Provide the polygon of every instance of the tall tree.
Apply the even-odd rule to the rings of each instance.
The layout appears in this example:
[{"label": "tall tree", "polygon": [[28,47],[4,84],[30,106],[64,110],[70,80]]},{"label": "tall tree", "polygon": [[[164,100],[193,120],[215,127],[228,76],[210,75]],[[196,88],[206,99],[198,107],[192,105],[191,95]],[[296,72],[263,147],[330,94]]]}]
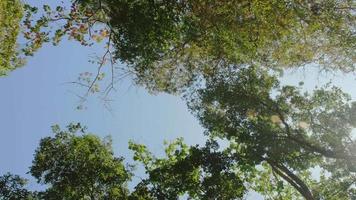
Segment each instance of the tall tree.
[{"label": "tall tree", "polygon": [[179,139],[169,144],[165,150],[166,154],[166,158],[157,158],[143,145],[131,143],[130,148],[135,152],[134,159],[144,165],[148,177],[144,179],[136,186],[131,198],[134,200],[144,196],[148,199],[179,199],[183,197],[190,199],[200,199],[202,200],[217,199],[231,200],[236,199],[242,199],[246,193],[246,188],[243,181],[239,178],[240,174],[236,167],[236,159],[228,152],[218,151],[219,145],[214,141],[208,141],[205,147],[194,146],[189,147],[183,143],[182,139]]},{"label": "tall tree", "polygon": [[242,181],[234,170],[232,157],[225,152],[218,152],[217,143],[208,141],[206,147],[187,147],[180,138],[166,147],[166,158],[159,159],[153,156],[144,145],[130,143],[130,149],[134,151],[134,158],[145,166],[147,177],[138,183],[131,193],[127,188],[127,184],[132,175],[131,170],[125,168],[122,162],[122,158],[114,157],[109,140],[101,140],[96,136],[86,133],[85,129],[79,124],[70,124],[67,130],[61,130],[57,125],[53,127],[54,136],[42,138],[34,156],[33,164],[30,168],[30,174],[47,187],[44,191],[30,192],[25,188],[26,180],[14,175],[6,174],[0,178],[0,199],[9,200],[22,199],[27,200],[40,199],[90,199],[149,200],[178,199],[187,195],[193,199],[241,199],[246,191]]},{"label": "tall tree", "polygon": [[1,176],[0,177],[0,199],[7,200],[17,200],[21,199],[28,200],[34,199],[35,195],[31,192],[25,188],[27,181],[28,180],[24,179],[17,175],[13,175],[9,173],[8,173]]},{"label": "tall tree", "polygon": [[[198,90],[190,99],[190,108],[207,130],[206,132],[210,137],[222,139],[229,143],[231,152],[236,152],[241,159],[253,166],[265,165],[277,176],[287,182],[306,199],[315,199],[319,196],[323,199],[340,199],[354,198],[356,194],[354,188],[356,179],[355,175],[356,171],[356,142],[353,136],[352,131],[356,125],[356,103],[350,101],[350,97],[339,89],[335,87],[325,87],[317,89],[311,93],[302,93],[300,88],[291,86],[281,86],[277,78],[266,71],[257,69],[253,67],[238,69],[230,69],[234,76],[226,76],[225,72],[207,81],[206,88]],[[322,173],[331,174],[323,177],[315,188],[300,176],[317,167],[322,168]],[[341,190],[332,196],[330,190],[334,191]],[[340,185],[341,189],[336,189],[336,185]]]},{"label": "tall tree", "polygon": [[[133,172],[124,166],[121,158],[114,157],[111,148],[111,143],[86,132],[79,124],[72,124],[68,126],[68,130],[60,130],[58,126],[52,127],[56,136],[43,138],[36,152],[30,172],[39,182],[46,185],[46,189],[42,191],[32,192],[25,188],[26,181],[18,176],[7,174],[0,177],[0,198],[5,200],[20,199],[30,200],[35,199],[103,199],[151,200],[178,199],[182,198],[207,200],[214,199],[244,199],[247,192],[253,190],[258,192],[268,199],[314,199],[347,200],[356,198],[355,185],[356,181],[354,151],[355,145],[347,138],[340,144],[339,134],[329,140],[327,135],[318,140],[315,131],[307,136],[305,131],[299,135],[297,141],[290,136],[285,132],[286,126],[281,124],[283,119],[264,115],[263,109],[257,106],[256,101],[251,101],[251,105],[256,105],[254,112],[247,111],[246,117],[255,118],[253,122],[248,119],[242,120],[252,128],[245,130],[232,122],[230,128],[218,127],[220,123],[215,122],[214,131],[209,128],[207,132],[211,137],[204,146],[187,146],[182,139],[178,139],[166,146],[164,157],[157,157],[150,152],[145,145],[130,142],[129,148],[134,151],[134,159],[144,166],[145,174],[130,193],[127,188],[127,184]],[[296,128],[288,121],[292,131],[309,129],[317,123],[308,125],[299,122]],[[224,121],[221,110],[212,115],[213,107],[209,106],[211,120]],[[316,165],[322,169],[319,177],[312,176],[311,172]],[[349,121],[349,113],[344,115],[344,120]],[[224,140],[219,142],[214,136]],[[322,112],[329,111],[323,107]],[[252,73],[250,70],[241,73]],[[319,137],[328,133],[320,133]],[[231,110],[225,113],[233,114]],[[220,120],[214,115],[220,115]],[[341,135],[344,130],[339,130]],[[345,103],[342,107],[347,108]]]},{"label": "tall tree", "polygon": [[[123,158],[115,157],[113,153],[110,140],[100,140],[97,136],[90,134],[85,134],[85,129],[79,124],[72,124],[68,126],[68,130],[62,130],[57,126],[53,126],[54,137],[48,137],[41,139],[38,149],[36,151],[32,166],[30,168],[30,174],[37,179],[39,183],[48,185],[48,189],[40,194],[41,199],[89,199],[93,200],[104,199],[126,199],[128,192],[126,183],[130,180],[131,174],[125,167],[123,163]],[[82,132],[82,135],[75,135],[78,131]]]},{"label": "tall tree", "polygon": [[[213,76],[216,70],[230,66],[257,65],[262,68],[281,69],[315,63],[328,69],[340,69],[344,71],[353,71],[355,58],[355,35],[354,31],[355,15],[355,8],[354,1],[346,0],[324,0],[320,1],[302,0],[268,0],[220,1],[216,0],[208,1],[184,1],[168,0],[164,1],[88,0],[75,0],[70,9],[60,6],[55,9],[45,6],[45,14],[36,22],[31,21],[31,15],[24,21],[28,31],[25,36],[31,41],[27,53],[31,54],[41,43],[53,40],[56,44],[65,34],[87,46],[91,38],[98,41],[108,37],[107,51],[104,55],[111,61],[118,59],[128,65],[127,70],[135,75],[137,83],[141,84],[154,91],[180,92],[195,83],[197,79]],[[51,35],[52,28],[46,29],[53,22],[62,22],[60,27]],[[110,47],[114,47],[111,53]]]}]

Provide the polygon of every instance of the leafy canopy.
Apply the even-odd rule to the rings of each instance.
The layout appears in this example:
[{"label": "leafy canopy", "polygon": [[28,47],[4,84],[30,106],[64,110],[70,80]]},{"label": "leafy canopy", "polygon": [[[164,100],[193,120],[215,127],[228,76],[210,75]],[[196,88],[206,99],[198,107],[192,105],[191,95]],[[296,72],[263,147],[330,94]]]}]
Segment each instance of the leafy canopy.
[{"label": "leafy canopy", "polygon": [[24,199],[29,200],[34,199],[34,194],[23,187],[26,185],[27,181],[28,180],[24,179],[17,175],[13,175],[9,173],[8,173],[1,176],[0,177],[0,199],[9,200],[13,200]]},{"label": "leafy canopy", "polygon": [[246,189],[243,183],[234,167],[236,163],[233,157],[227,152],[219,152],[217,143],[214,141],[208,141],[205,147],[194,146],[189,147],[183,143],[182,139],[178,139],[167,146],[165,150],[166,154],[166,158],[157,158],[150,153],[144,145],[131,143],[130,148],[135,152],[134,159],[140,162],[144,165],[148,178],[142,180],[135,188],[133,196],[145,194],[148,199],[177,199],[184,196],[190,199],[200,199],[204,200],[215,199],[242,199],[246,192]]},{"label": "leafy canopy", "polygon": [[[71,7],[59,6],[54,9],[48,6],[44,6],[43,16],[36,21],[31,13],[35,13],[39,10],[26,5],[28,14],[23,23],[27,29],[25,36],[30,42],[25,50],[30,55],[45,42],[53,41],[56,45],[65,34],[84,45],[90,45],[92,41],[100,41],[107,38],[107,47],[114,47],[113,52],[109,51],[104,55],[109,55],[111,61],[116,59],[128,65],[127,70],[135,76],[136,82],[145,86],[152,91],[163,91],[176,93],[190,87],[198,80],[213,76],[217,70],[233,65],[239,66],[254,65],[262,68],[281,69],[303,66],[307,64],[314,63],[327,69],[340,69],[344,71],[353,71],[355,58],[355,35],[354,31],[355,15],[354,2],[349,0],[324,0],[320,1],[300,0],[263,0],[223,1],[213,0],[209,1],[197,0],[180,1],[172,0],[161,1],[91,0],[72,1]],[[53,27],[53,21],[58,25]]]},{"label": "leafy canopy", "polygon": [[[228,112],[238,112],[231,109],[224,113],[220,104],[214,102],[215,109],[206,102],[205,106],[210,107],[205,115],[204,125],[215,123],[214,128],[206,128],[210,137],[204,146],[188,146],[179,138],[165,147],[165,156],[159,158],[152,154],[145,145],[129,142],[129,148],[134,152],[133,159],[143,165],[145,174],[132,190],[128,191],[127,184],[133,175],[132,167],[124,167],[122,158],[113,156],[110,140],[103,140],[87,132],[80,124],[70,124],[67,130],[62,130],[57,126],[53,126],[54,136],[41,139],[40,144],[35,153],[30,173],[40,183],[46,185],[46,190],[33,192],[25,188],[26,180],[15,175],[7,174],[0,176],[0,199],[104,199],[150,200],[173,199],[243,199],[248,191],[256,191],[268,199],[326,199],[335,200],[355,198],[355,141],[347,138],[345,130],[335,127],[339,132],[330,140],[328,131],[323,132],[317,128],[321,119],[338,121],[339,114],[336,118],[327,118],[322,114],[317,115],[316,121],[307,125],[308,121],[294,124],[289,118],[273,117],[275,113],[265,105],[261,105],[256,101],[250,101],[256,110],[242,112],[236,116],[235,120],[244,118],[239,125],[228,116]],[[354,106],[349,107],[348,102],[340,103],[340,94],[334,97],[334,103],[350,111],[343,118],[346,122],[339,126],[348,126],[347,124],[354,121]],[[258,77],[266,82],[266,74],[256,75],[256,71],[249,69],[238,72],[248,74],[251,82]],[[321,103],[322,94],[315,91],[314,95],[308,96],[309,100],[314,99],[316,103]],[[318,166],[321,170],[317,178],[311,172]],[[338,90],[324,90],[325,94],[331,95]],[[220,146],[216,137],[219,137],[225,141]],[[276,100],[287,94],[280,92],[284,94],[275,95]],[[232,125],[220,127],[221,123],[229,123]],[[322,112],[331,112],[324,107]],[[231,104],[225,102],[226,109]],[[291,109],[295,109],[296,104],[292,104]],[[209,119],[208,115],[215,116]],[[285,114],[286,110],[280,111]],[[243,130],[248,126],[248,130]]]},{"label": "leafy canopy", "polygon": [[[41,139],[39,146],[35,153],[33,162],[30,168],[30,174],[37,179],[39,183],[45,184],[49,186],[47,190],[43,192],[41,198],[49,199],[123,199],[127,196],[128,192],[126,184],[131,178],[131,173],[125,167],[123,163],[123,159],[119,157],[115,157],[113,153],[110,140],[100,140],[97,136],[90,134],[85,134],[85,129],[78,124],[70,124],[67,131],[60,130],[58,126],[53,126],[54,137],[48,137]],[[82,132],[82,135],[75,135],[78,131]]]},{"label": "leafy canopy", "polygon": [[[206,134],[213,138],[220,138],[228,143],[230,151],[235,153],[246,163],[253,167],[264,165],[270,168],[273,173],[291,185],[306,199],[315,199],[319,196],[323,199],[347,199],[355,196],[356,150],[356,143],[352,132],[356,125],[356,102],[350,102],[350,97],[337,88],[328,86],[316,89],[312,93],[302,92],[297,86],[282,86],[275,76],[266,71],[251,67],[239,69],[231,69],[232,77],[222,73],[206,82],[206,87],[193,94],[189,102],[190,108],[206,129]],[[307,183],[310,176],[303,180],[303,175],[318,167],[322,168],[321,179],[317,184]],[[330,191],[342,191],[331,195]],[[342,188],[336,189],[338,185]]]},{"label": "leafy canopy", "polygon": [[23,13],[22,5],[19,0],[2,0],[0,3],[0,76],[5,76],[8,72],[13,70],[21,65],[21,59],[19,59],[18,54],[17,39],[20,32],[20,24]]},{"label": "leafy canopy", "polygon": [[180,138],[166,147],[166,158],[157,159],[150,153],[144,145],[130,143],[130,149],[134,151],[134,159],[145,166],[147,178],[141,180],[131,192],[128,189],[127,184],[133,175],[131,166],[125,168],[122,157],[114,157],[111,145],[111,141],[107,139],[103,140],[94,135],[86,133],[85,129],[79,123],[69,125],[67,130],[61,130],[58,124],[52,127],[55,136],[42,138],[37,149],[29,172],[38,182],[46,186],[46,190],[33,192],[25,188],[26,180],[16,175],[6,174],[0,177],[0,199],[8,200],[19,199],[31,200],[66,199],[71,200],[84,199],[97,200],[101,199],[134,200],[145,200],[178,199],[187,195],[192,199],[209,199],[213,198],[224,199],[241,199],[247,190],[233,168],[233,160],[228,154],[217,152],[217,143],[209,143],[204,147],[187,147]]},{"label": "leafy canopy", "polygon": [[[37,19],[38,8],[25,5],[24,36],[29,42],[22,52],[30,56],[46,42],[58,44],[65,35],[87,46],[105,39],[107,49],[93,82],[88,84],[89,92],[96,81],[102,79],[101,69],[104,65],[108,55],[112,64],[116,59],[127,64],[128,71],[134,74],[138,84],[142,84],[152,91],[180,92],[188,88],[193,88],[191,96],[187,96],[189,107],[206,129],[206,134],[212,137],[205,147],[188,147],[179,140],[167,149],[166,158],[155,158],[143,145],[131,144],[130,148],[135,151],[135,159],[143,164],[149,177],[141,181],[131,194],[125,186],[132,175],[123,165],[121,158],[114,158],[110,143],[90,134],[78,136],[73,133],[82,129],[80,125],[70,125],[68,131],[61,131],[58,127],[54,127],[55,136],[42,139],[29,172],[39,181],[50,186],[46,191],[39,193],[40,198],[91,199],[126,199],[175,199],[185,195],[197,199],[222,198],[231,199],[242,198],[247,189],[255,190],[272,199],[355,199],[356,145],[352,132],[356,124],[356,103],[350,101],[350,97],[337,88],[328,86],[317,89],[311,93],[303,93],[298,86],[281,86],[273,69],[281,69],[315,63],[329,69],[354,70],[355,40],[354,29],[355,13],[353,0],[332,0],[314,1],[306,0],[284,1],[271,0],[237,1],[172,1],[77,0],[71,2],[71,7],[58,6],[54,9],[46,5]],[[7,48],[1,49],[3,73],[12,69],[16,54],[15,48],[18,26],[8,26],[17,23],[21,16],[19,6],[12,8],[12,4],[2,1],[0,8],[15,12],[1,12],[0,41]],[[311,169],[322,168],[317,180],[311,176]],[[216,141],[217,137],[227,143],[227,149],[219,148]],[[15,178],[9,181],[20,188],[24,185]],[[8,32],[9,27],[12,35],[8,41],[3,39]],[[56,27],[52,27],[53,22],[62,22]],[[196,82],[202,84],[194,91]]]}]

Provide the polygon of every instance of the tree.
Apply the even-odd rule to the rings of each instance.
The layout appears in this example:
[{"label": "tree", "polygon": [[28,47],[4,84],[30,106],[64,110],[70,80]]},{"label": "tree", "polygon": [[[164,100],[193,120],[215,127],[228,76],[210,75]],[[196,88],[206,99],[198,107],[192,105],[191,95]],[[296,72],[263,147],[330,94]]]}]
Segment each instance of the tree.
[{"label": "tree", "polygon": [[[232,65],[240,66],[253,65],[263,68],[278,69],[303,66],[311,63],[315,63],[328,69],[340,69],[344,71],[354,71],[354,51],[355,37],[353,25],[355,20],[355,11],[354,2],[349,0],[333,0],[313,1],[309,0],[281,1],[272,0],[236,1],[189,1],[181,1],[169,0],[165,1],[85,0],[72,1],[71,9],[66,9],[62,5],[53,10],[48,6],[44,6],[44,15],[36,22],[32,21],[31,14],[24,22],[29,31],[25,35],[30,41],[26,52],[30,54],[44,42],[52,41],[56,44],[65,34],[85,45],[91,44],[87,41],[93,39],[99,41],[107,37],[107,49],[102,60],[108,60],[112,63],[118,60],[128,65],[127,71],[133,74],[137,83],[145,86],[152,91],[162,91],[178,93],[190,87],[200,80],[214,75],[216,70],[225,69]],[[62,22],[56,31],[52,28],[46,29],[53,22]],[[95,82],[100,74],[103,64],[99,63],[99,71],[92,81]],[[90,91],[94,84],[89,84]]]},{"label": "tree", "polygon": [[[269,72],[252,67],[238,69],[230,69],[234,76],[227,76],[223,73],[207,81],[205,88],[197,91],[190,99],[190,108],[206,129],[206,133],[213,138],[220,138],[228,143],[231,152],[236,152],[237,156],[252,167],[263,166],[270,172],[267,174],[260,174],[269,180],[272,175],[278,176],[277,181],[281,179],[288,183],[306,199],[350,199],[355,197],[356,167],[356,143],[352,136],[352,131],[356,125],[356,102],[350,102],[350,97],[339,89],[335,87],[325,87],[317,89],[312,93],[302,93],[298,87],[290,86],[281,86],[276,76],[272,76]],[[320,182],[310,181],[310,171],[318,166],[322,169]],[[265,187],[259,186],[261,192]]]},{"label": "tree", "polygon": [[27,181],[28,180],[24,179],[17,175],[13,175],[9,173],[8,173],[1,176],[0,177],[0,199],[7,200],[13,200],[24,199],[29,200],[34,199],[34,194],[23,187],[26,185]]},{"label": "tree", "polygon": [[[138,182],[131,192],[127,188],[127,184],[133,174],[131,169],[123,166],[122,158],[114,157],[109,140],[103,140],[87,132],[80,124],[70,124],[67,130],[63,131],[57,126],[53,126],[54,136],[41,139],[40,144],[35,153],[33,162],[29,173],[41,183],[46,185],[46,190],[33,192],[25,189],[26,181],[18,176],[7,174],[0,177],[0,199],[8,200],[17,199],[105,199],[150,200],[177,199],[185,198],[206,200],[215,199],[243,199],[248,191],[253,190],[258,192],[268,199],[326,199],[335,200],[352,199],[356,197],[355,184],[355,165],[354,152],[355,144],[346,138],[342,147],[337,144],[342,136],[337,135],[330,141],[326,136],[319,140],[312,138],[317,135],[313,131],[308,137],[305,132],[300,133],[298,143],[292,138],[294,133],[289,137],[285,131],[286,126],[281,125],[283,119],[278,120],[265,116],[262,107],[257,106],[254,114],[249,111],[246,117],[255,117],[253,122],[248,119],[243,120],[252,128],[239,132],[244,127],[232,126],[228,129],[219,127],[217,121],[214,130],[207,129],[210,136],[205,145],[187,146],[180,138],[168,144],[165,149],[165,156],[160,158],[152,154],[145,145],[130,142],[129,147],[134,153],[134,159],[144,166],[146,176]],[[322,169],[319,177],[312,176],[310,170],[317,165]],[[295,128],[289,120],[290,130],[301,131],[307,128],[302,124],[297,125],[303,127]],[[255,72],[249,70],[240,73],[248,73],[251,81]],[[211,120],[224,121],[215,117],[211,109]],[[226,141],[220,146],[216,136]],[[271,129],[259,126],[269,124]],[[261,137],[270,138],[260,142]],[[309,124],[308,129],[318,124]],[[343,98],[338,95],[333,97],[338,99]],[[257,100],[251,103],[258,106]],[[323,99],[319,92],[319,100]],[[340,107],[348,108],[346,104]],[[260,78],[265,75],[259,74]]]},{"label": "tree", "polygon": [[22,65],[21,60],[18,56],[17,41],[18,36],[20,31],[20,24],[23,13],[22,5],[19,0],[2,0],[0,3],[0,76],[4,76],[9,72]]},{"label": "tree", "polygon": [[232,160],[228,154],[217,151],[217,143],[208,141],[206,147],[187,147],[180,138],[166,147],[166,158],[158,159],[151,154],[144,145],[130,143],[130,149],[134,151],[134,159],[144,164],[148,178],[138,183],[131,193],[127,188],[127,184],[132,175],[131,170],[124,167],[122,158],[114,157],[112,152],[110,140],[101,140],[96,136],[86,133],[85,129],[79,124],[70,124],[67,130],[63,131],[56,125],[52,127],[55,136],[42,138],[34,155],[34,159],[29,173],[40,183],[46,185],[45,191],[30,192],[24,188],[26,181],[18,176],[7,174],[0,178],[0,199],[9,200],[22,198],[26,200],[37,199],[93,199],[148,200],[177,199],[186,195],[194,199],[234,199],[243,197],[246,191],[243,183],[233,169]]},{"label": "tree", "polygon": [[216,199],[242,199],[246,192],[246,188],[239,176],[239,172],[235,170],[236,161],[228,152],[222,152],[218,151],[218,144],[214,141],[208,141],[205,147],[194,146],[189,147],[183,143],[182,139],[178,139],[167,146],[165,150],[166,154],[166,158],[157,158],[149,152],[145,146],[131,143],[129,148],[135,152],[134,159],[144,165],[148,178],[144,179],[135,187],[135,191],[131,194],[133,199],[138,199],[143,196],[147,199],[178,199],[184,196],[189,199],[199,199],[203,200]]},{"label": "tree", "polygon": [[[41,139],[39,146],[35,153],[33,163],[30,169],[30,174],[37,179],[39,183],[45,184],[49,186],[47,190],[40,193],[42,199],[112,199],[125,199],[129,193],[126,184],[130,179],[131,173],[125,167],[122,162],[124,158],[114,157],[110,140],[100,140],[97,136],[89,134],[85,134],[85,129],[79,124],[70,124],[67,131],[63,131],[57,126],[53,126],[54,137],[48,137]],[[75,135],[79,130],[84,135]]]}]

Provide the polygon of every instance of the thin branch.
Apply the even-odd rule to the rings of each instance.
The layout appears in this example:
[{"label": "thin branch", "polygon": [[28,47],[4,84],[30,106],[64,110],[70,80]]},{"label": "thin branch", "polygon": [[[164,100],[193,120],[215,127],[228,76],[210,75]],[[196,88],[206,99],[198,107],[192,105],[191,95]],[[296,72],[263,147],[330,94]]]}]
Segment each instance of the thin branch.
[{"label": "thin branch", "polygon": [[99,67],[98,67],[96,75],[94,79],[91,83],[87,91],[86,96],[88,96],[92,89],[94,85],[97,81],[99,78],[101,70],[105,63],[107,59],[106,58],[109,53],[110,53],[111,39],[111,33],[110,31],[109,38],[109,39],[107,43],[107,49],[103,56],[102,57],[100,61]]}]

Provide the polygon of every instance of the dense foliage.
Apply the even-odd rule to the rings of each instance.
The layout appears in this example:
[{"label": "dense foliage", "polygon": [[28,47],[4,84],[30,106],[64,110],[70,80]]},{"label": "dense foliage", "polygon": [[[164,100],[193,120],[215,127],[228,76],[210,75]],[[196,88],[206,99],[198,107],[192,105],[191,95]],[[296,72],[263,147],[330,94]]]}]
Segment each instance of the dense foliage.
[{"label": "dense foliage", "polygon": [[13,175],[9,173],[5,174],[0,177],[0,199],[7,200],[16,200],[23,199],[30,200],[34,198],[35,194],[33,194],[25,188],[27,181],[28,180],[24,179],[17,175]]},{"label": "dense foliage", "polygon": [[23,13],[22,5],[19,0],[2,0],[0,3],[0,76],[4,76],[10,71],[14,70],[17,67],[21,66],[21,59],[18,58],[18,54],[17,41],[20,30],[20,23]]},{"label": "dense foliage", "polygon": [[[307,129],[311,133],[314,126],[318,127],[323,114],[312,124],[308,125],[301,123],[294,125],[288,121],[289,130],[293,132],[288,132],[287,123],[283,125],[285,118],[275,118],[263,112],[269,107],[256,107],[255,114],[248,110],[243,123],[232,122],[230,127],[220,125],[232,119],[226,114],[234,110],[227,111],[223,117],[221,109],[213,111],[211,107],[207,114],[221,116],[210,118],[216,124],[214,130],[208,128],[208,132],[212,134],[204,146],[187,146],[182,139],[178,139],[166,146],[165,157],[159,158],[152,154],[145,145],[130,142],[129,147],[134,153],[133,159],[139,162],[144,167],[146,175],[140,181],[135,182],[135,186],[130,192],[127,185],[133,175],[133,165],[124,166],[123,158],[114,156],[109,138],[103,140],[96,136],[88,133],[80,124],[70,124],[67,130],[61,130],[57,125],[53,127],[54,136],[42,138],[34,155],[34,159],[29,173],[40,183],[46,186],[46,190],[33,192],[26,189],[26,180],[16,175],[6,174],[0,177],[0,199],[8,200],[17,199],[92,199],[117,199],[138,200],[149,199],[153,200],[186,198],[207,200],[212,199],[243,199],[248,191],[257,191],[267,199],[326,199],[330,200],[345,199],[352,199],[356,197],[355,184],[355,142],[347,138],[348,132],[335,127],[336,134],[330,139],[331,132],[316,132],[312,135],[307,135]],[[343,125],[347,125],[350,121],[354,122],[354,112],[343,115],[345,121]],[[310,175],[317,165],[321,169],[317,177]],[[215,137],[226,138],[221,147]],[[345,104],[339,103],[345,109],[350,108]],[[208,124],[209,117],[205,115],[206,121],[201,120]],[[330,95],[336,91],[324,91]],[[251,71],[244,71],[240,73],[247,73],[251,75]],[[259,104],[255,100],[252,104]],[[323,98],[319,92],[319,98]],[[248,126],[248,130],[242,131]],[[314,137],[319,134],[318,138]]]},{"label": "dense foliage", "polygon": [[196,199],[209,199],[213,198],[224,199],[234,199],[243,197],[246,191],[243,183],[233,169],[232,159],[227,155],[215,151],[217,147],[215,143],[209,144],[204,148],[186,146],[181,139],[174,142],[166,148],[166,158],[158,159],[152,156],[144,145],[130,143],[130,147],[134,152],[134,158],[145,166],[148,177],[137,184],[133,191],[129,192],[127,184],[132,178],[132,165],[124,166],[123,158],[114,156],[109,138],[102,140],[98,137],[89,133],[79,124],[70,124],[67,130],[61,130],[58,125],[53,126],[54,136],[42,138],[36,152],[29,172],[39,183],[46,186],[46,190],[33,192],[26,189],[26,180],[16,175],[6,174],[0,177],[0,199],[8,200],[23,199],[27,200],[38,199],[62,199],[71,200],[86,199],[95,200],[104,199],[131,200],[150,199],[154,200],[169,199],[177,199],[186,195]]},{"label": "dense foliage", "polygon": [[4,75],[19,65],[16,43],[23,9],[25,13],[22,23],[23,33],[26,43],[20,51],[29,57],[47,41],[57,45],[64,36],[89,46],[96,42],[105,41],[105,53],[99,62],[98,71],[94,77],[80,77],[79,84],[86,86],[89,92],[99,91],[95,83],[105,78],[102,69],[107,62],[111,64],[111,86],[103,92],[108,93],[115,83],[114,65],[117,60],[126,63],[126,71],[133,74],[137,83],[145,86],[151,91],[163,91],[171,93],[184,92],[188,107],[204,127],[209,138],[205,146],[186,146],[180,138],[167,146],[165,158],[156,158],[144,145],[130,143],[130,149],[134,151],[134,159],[143,165],[147,174],[131,192],[127,186],[133,175],[132,167],[124,165],[123,158],[114,156],[110,140],[103,140],[91,134],[78,124],[70,124],[67,130],[62,130],[57,126],[53,126],[54,136],[41,139],[29,172],[38,182],[47,186],[44,191],[32,192],[25,189],[25,179],[7,173],[0,178],[0,199],[126,199],[130,200],[149,199],[155,200],[187,198],[194,199],[243,199],[248,191],[257,191],[267,199],[356,199],[356,143],[353,131],[356,125],[356,102],[351,102],[350,96],[330,84],[308,92],[303,91],[302,83],[298,86],[280,85],[278,72],[287,68],[316,64],[325,69],[339,69],[346,72],[355,70],[355,6],[353,0],[255,0],[251,1],[157,0],[128,1],[124,0],[83,0],[69,1],[70,7],[59,5],[55,8],[44,4],[43,9],[6,0],[0,2],[0,75]]},{"label": "dense foliage", "polygon": [[43,199],[122,199],[126,197],[128,192],[126,186],[126,182],[130,179],[131,175],[122,163],[122,158],[114,156],[112,149],[110,140],[100,140],[97,136],[89,134],[78,135],[74,134],[80,130],[83,134],[85,130],[78,124],[70,124],[67,131],[61,131],[58,126],[53,126],[54,137],[48,137],[41,139],[39,147],[36,151],[32,165],[30,168],[30,174],[37,179],[39,183],[45,184],[50,187],[40,195]]},{"label": "dense foliage", "polygon": [[[162,1],[90,0],[73,1],[70,10],[64,6],[58,6],[55,10],[48,6],[44,6],[43,16],[37,21],[29,14],[24,23],[28,30],[25,35],[30,42],[26,51],[30,55],[45,42],[52,41],[56,44],[65,34],[85,45],[89,45],[93,41],[100,41],[107,37],[109,47],[114,47],[113,52],[109,52],[111,59],[120,61],[128,65],[127,70],[134,74],[137,83],[145,86],[152,91],[180,92],[203,78],[214,76],[216,70],[233,65],[239,66],[254,65],[262,68],[279,69],[304,66],[311,63],[317,64],[325,69],[340,69],[344,71],[353,71],[355,59],[355,34],[354,30],[355,16],[354,1],[346,0],[324,0],[320,1],[300,0],[283,0],[205,1],[201,0],[187,1],[166,0]],[[37,13],[38,9],[27,6],[27,13]],[[55,22],[57,26],[50,26]]]},{"label": "dense foliage", "polygon": [[236,163],[233,156],[226,152],[222,152],[218,151],[218,144],[214,141],[208,141],[205,147],[201,147],[197,146],[189,147],[183,143],[182,139],[179,139],[168,145],[166,149],[166,158],[157,158],[149,152],[145,146],[131,143],[130,148],[135,151],[134,159],[141,162],[145,167],[148,178],[141,181],[136,187],[132,196],[146,194],[149,199],[174,199],[185,196],[191,199],[200,199],[204,200],[213,199],[241,199],[246,193],[246,188],[242,180],[240,179],[239,174],[235,167]]},{"label": "dense foliage", "polygon": [[131,66],[138,75],[138,80],[153,90],[162,90],[175,92],[190,85],[193,80],[203,76],[213,76],[217,68],[223,68],[232,65],[256,65],[260,67],[277,68],[296,67],[311,63],[328,66],[326,68],[340,68],[346,71],[353,70],[355,58],[354,10],[352,1],[287,1],[266,0],[246,1],[177,1],[173,0],[163,1],[112,1],[108,0],[101,3],[109,18],[108,23],[113,33],[113,39],[117,58]]},{"label": "dense foliage", "polygon": [[[224,139],[230,146],[230,151],[235,153],[250,166],[257,166],[267,164],[277,176],[289,183],[307,199],[315,199],[318,195],[324,199],[345,199],[355,197],[356,145],[352,132],[356,125],[356,104],[350,101],[350,97],[339,89],[335,87],[324,87],[317,89],[311,93],[303,93],[300,88],[293,86],[281,86],[277,79],[266,71],[262,71],[253,68],[233,69],[228,73],[234,73],[236,76],[227,76],[223,73],[206,82],[206,88],[197,91],[192,97],[189,104],[191,109],[199,119],[210,137]],[[298,175],[317,167],[321,167],[323,179],[316,184],[318,188],[312,188]],[[330,197],[323,193],[330,190],[337,190],[335,184],[345,185],[335,197]],[[323,176],[327,173],[331,176]]]}]

